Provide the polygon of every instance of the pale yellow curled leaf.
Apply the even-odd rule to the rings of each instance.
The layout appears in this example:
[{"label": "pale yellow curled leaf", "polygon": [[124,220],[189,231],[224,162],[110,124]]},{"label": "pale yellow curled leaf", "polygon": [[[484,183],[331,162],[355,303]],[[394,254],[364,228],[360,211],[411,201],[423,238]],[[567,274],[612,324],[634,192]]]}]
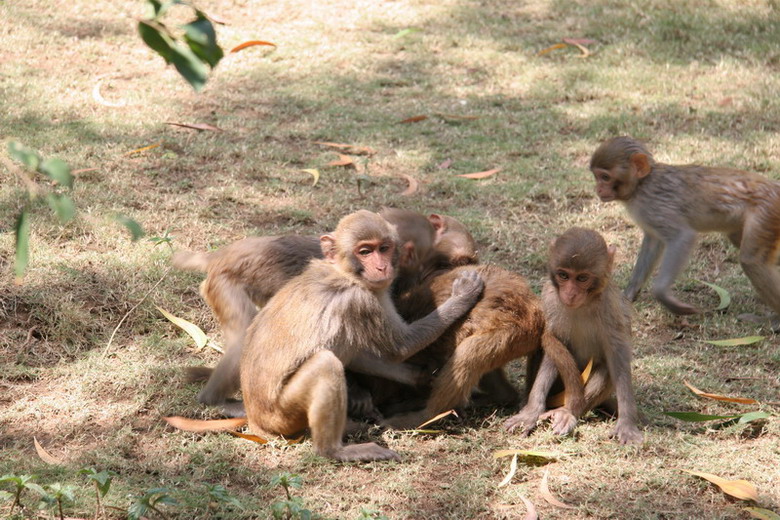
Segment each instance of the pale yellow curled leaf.
[{"label": "pale yellow curled leaf", "polygon": [[[551,397],[547,401],[547,406],[550,408],[555,408],[559,407],[564,406],[565,402],[565,391],[563,391]],[[593,359],[591,358],[582,373],[581,377],[583,385],[587,383],[590,377],[592,369],[593,363]]]},{"label": "pale yellow curled leaf", "polygon": [[542,458],[552,460],[556,460],[560,458],[560,455],[552,452],[534,450],[512,449],[506,449],[502,450],[498,450],[492,455],[496,459],[512,455],[518,455],[522,457],[535,458]]},{"label": "pale yellow curled leaf", "polygon": [[455,176],[470,179],[483,179],[491,176],[503,170],[500,167],[484,171],[465,174],[460,174]]},{"label": "pale yellow curled leaf", "polygon": [[340,159],[327,163],[328,166],[342,166],[348,168],[356,168],[355,162],[352,158],[347,155],[343,154],[338,154]]},{"label": "pale yellow curled leaf", "polygon": [[552,505],[560,508],[571,509],[575,509],[575,507],[565,503],[559,500],[553,496],[549,489],[548,484],[548,477],[549,473],[548,470],[545,470],[542,480],[540,484],[540,492],[542,496],[546,501]]},{"label": "pale yellow curled leaf", "polygon": [[417,192],[419,184],[417,180],[409,175],[405,174],[398,174],[402,177],[407,180],[408,184],[407,188],[400,194],[403,196],[409,196]]},{"label": "pale yellow curled leaf", "polygon": [[515,474],[517,470],[517,461],[519,455],[515,454],[512,459],[509,471],[503,480],[498,484],[498,488],[503,487],[510,483]]},{"label": "pale yellow curled leaf", "polygon": [[780,520],[780,515],[770,510],[762,508],[754,507],[743,508],[751,517],[760,519],[761,520]]},{"label": "pale yellow curled leaf", "polygon": [[313,181],[312,186],[316,186],[320,177],[320,173],[319,170],[315,169],[302,169],[301,171],[308,173],[313,176]]},{"label": "pale yellow curled leaf", "polygon": [[62,461],[48,453],[37,440],[34,436],[34,446],[37,453],[41,460],[49,464],[56,465],[61,465]]},{"label": "pale yellow curled leaf", "polygon": [[743,404],[757,404],[756,400],[749,398],[734,397],[730,397],[712,393],[704,392],[695,387],[686,381],[684,383],[692,392],[698,396],[720,401],[740,403]]},{"label": "pale yellow curled leaf", "polygon": [[718,346],[740,346],[753,344],[761,341],[766,338],[763,336],[749,336],[747,337],[726,339],[722,340],[703,340],[707,343]]},{"label": "pale yellow curled leaf", "polygon": [[705,479],[720,487],[723,492],[740,500],[747,500],[758,501],[758,494],[754,485],[748,481],[744,480],[728,480],[710,473],[682,469],[680,470]]},{"label": "pale yellow curled leaf", "polygon": [[202,348],[207,344],[208,339],[205,333],[196,325],[184,319],[175,316],[158,306],[156,307],[167,319],[190,335],[195,342],[198,348]]},{"label": "pale yellow curled leaf", "polygon": [[541,56],[550,52],[567,47],[567,43],[558,43],[542,50],[537,53],[537,56]]},{"label": "pale yellow curled leaf", "polygon": [[419,425],[416,429],[418,430],[423,428],[428,425],[450,415],[458,416],[455,410],[452,409],[445,412],[441,413]]},{"label": "pale yellow curled leaf", "polygon": [[211,420],[204,420],[192,419],[179,416],[162,417],[171,426],[180,430],[184,431],[200,433],[205,432],[211,432],[231,430],[244,426],[247,422],[246,418],[235,418]]},{"label": "pale yellow curled leaf", "polygon": [[532,502],[522,495],[519,495],[519,497],[523,502],[527,509],[527,513],[523,520],[538,520],[538,514],[534,505]]}]

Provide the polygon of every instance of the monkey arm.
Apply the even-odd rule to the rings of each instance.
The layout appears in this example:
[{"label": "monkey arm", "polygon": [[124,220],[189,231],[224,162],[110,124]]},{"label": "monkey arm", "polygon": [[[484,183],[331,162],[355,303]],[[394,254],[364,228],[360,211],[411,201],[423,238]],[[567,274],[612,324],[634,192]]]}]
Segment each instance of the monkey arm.
[{"label": "monkey arm", "polygon": [[511,431],[521,427],[521,435],[528,435],[535,427],[540,415],[546,410],[546,402],[547,396],[553,384],[557,377],[558,372],[552,359],[548,355],[544,355],[532,387],[526,404],[519,413],[509,418],[504,424],[505,428]]},{"label": "monkey arm", "polygon": [[621,444],[636,444],[642,442],[643,434],[637,427],[638,413],[631,380],[631,348],[629,343],[624,339],[613,334],[609,347],[613,352],[607,352],[606,358],[608,370],[614,386],[618,404],[618,419],[615,427],[611,435],[618,438]]},{"label": "monkey arm", "polygon": [[659,260],[664,248],[661,241],[645,232],[635,266],[632,273],[630,281],[624,292],[626,298],[630,301],[634,301],[637,295],[646,282]]},{"label": "monkey arm", "polygon": [[667,241],[660,267],[659,272],[654,282],[652,291],[654,296],[673,313],[680,315],[694,314],[700,312],[696,308],[677,299],[672,293],[671,289],[674,281],[686,266],[687,261],[696,242],[697,234],[695,230],[688,228],[679,231],[672,240]]},{"label": "monkey arm", "polygon": [[411,386],[417,386],[429,378],[421,369],[409,364],[388,361],[368,352],[359,352],[349,363],[347,367],[349,370],[366,375],[377,376]]}]

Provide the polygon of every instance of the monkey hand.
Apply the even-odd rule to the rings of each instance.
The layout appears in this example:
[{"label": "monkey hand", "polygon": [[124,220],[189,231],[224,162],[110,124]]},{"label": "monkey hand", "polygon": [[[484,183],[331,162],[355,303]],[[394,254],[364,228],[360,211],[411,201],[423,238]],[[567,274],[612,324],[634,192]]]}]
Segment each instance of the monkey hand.
[{"label": "monkey hand", "polygon": [[541,411],[529,406],[525,406],[521,411],[508,419],[504,422],[504,426],[508,431],[512,432],[519,428],[521,436],[528,436],[535,427],[539,418]]},{"label": "monkey hand", "polygon": [[637,428],[636,424],[630,421],[621,421],[619,418],[615,427],[609,437],[616,437],[621,444],[628,445],[641,444],[643,441],[643,433]]},{"label": "monkey hand", "polygon": [[573,415],[571,411],[564,407],[560,407],[547,412],[540,417],[540,420],[552,419],[551,420],[553,432],[558,435],[566,435],[573,431],[577,422],[577,418]]},{"label": "monkey hand", "polygon": [[451,298],[456,298],[467,304],[467,309],[470,309],[477,301],[484,287],[484,282],[479,273],[475,270],[469,270],[461,273],[459,277],[453,282]]}]

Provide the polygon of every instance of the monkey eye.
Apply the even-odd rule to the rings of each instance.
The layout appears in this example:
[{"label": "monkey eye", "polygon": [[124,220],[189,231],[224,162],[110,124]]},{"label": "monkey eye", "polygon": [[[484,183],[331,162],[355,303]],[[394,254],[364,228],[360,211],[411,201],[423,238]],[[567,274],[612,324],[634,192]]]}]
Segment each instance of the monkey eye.
[{"label": "monkey eye", "polygon": [[567,272],[563,271],[559,271],[556,276],[562,280],[568,280],[569,278],[569,276]]},{"label": "monkey eye", "polygon": [[589,276],[586,274],[581,274],[576,277],[576,281],[579,282],[583,283],[589,281]]},{"label": "monkey eye", "polygon": [[362,247],[358,249],[357,254],[361,255],[362,256],[366,256],[370,255],[373,251],[373,249],[369,247]]},{"label": "monkey eye", "polygon": [[383,244],[379,247],[379,251],[382,253],[385,253],[391,250],[391,245],[389,244]]},{"label": "monkey eye", "polygon": [[603,174],[600,176],[600,180],[604,182],[608,182],[612,179],[611,178],[608,174]]}]

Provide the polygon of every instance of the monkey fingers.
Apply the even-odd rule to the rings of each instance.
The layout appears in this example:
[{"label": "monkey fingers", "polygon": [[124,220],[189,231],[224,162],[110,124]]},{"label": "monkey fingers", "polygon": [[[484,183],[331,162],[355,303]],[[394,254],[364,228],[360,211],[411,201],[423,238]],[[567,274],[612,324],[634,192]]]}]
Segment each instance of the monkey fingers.
[{"label": "monkey fingers", "polygon": [[549,411],[540,416],[539,420],[551,419],[553,432],[558,435],[566,435],[573,431],[576,426],[577,419],[566,407],[560,407]]},{"label": "monkey fingers", "polygon": [[622,445],[630,445],[641,444],[643,441],[643,434],[633,422],[619,419],[618,420],[615,427],[609,436],[613,438],[616,437]]},{"label": "monkey fingers", "polygon": [[477,301],[484,287],[484,282],[479,273],[475,270],[468,270],[462,272],[458,278],[453,282],[452,291],[452,297],[457,297],[467,301],[471,302],[471,307]]},{"label": "monkey fingers", "polygon": [[525,406],[521,411],[508,419],[504,422],[504,426],[509,432],[513,432],[519,428],[521,436],[528,436],[535,428],[540,417],[542,411],[532,407]]}]

